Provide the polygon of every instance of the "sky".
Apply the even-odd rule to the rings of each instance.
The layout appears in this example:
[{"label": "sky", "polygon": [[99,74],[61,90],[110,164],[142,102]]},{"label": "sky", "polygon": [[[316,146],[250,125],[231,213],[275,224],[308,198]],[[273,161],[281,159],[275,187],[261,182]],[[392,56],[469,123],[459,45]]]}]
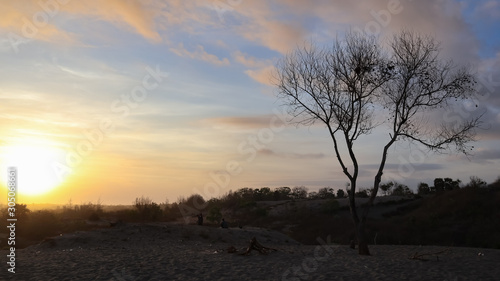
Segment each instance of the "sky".
[{"label": "sky", "polygon": [[[172,202],[195,193],[209,199],[243,187],[305,186],[312,192],[322,187],[345,188],[347,179],[338,166],[327,130],[320,125],[298,126],[290,121],[270,78],[276,61],[305,42],[328,44],[352,28],[378,37],[383,42],[404,28],[435,37],[441,44],[441,57],[472,68],[478,76],[478,93],[472,101],[457,104],[453,110],[436,114],[433,121],[440,123],[484,113],[482,126],[470,157],[457,154],[433,154],[415,145],[400,142],[390,150],[383,181],[396,180],[415,190],[419,182],[433,183],[435,177],[449,177],[467,183],[470,176],[477,176],[488,182],[496,180],[500,175],[500,1],[408,0],[306,0],[244,0],[140,1],[0,0],[0,177],[4,186],[0,200],[7,202],[7,167],[17,166],[18,202],[35,203],[100,202],[104,204],[131,204],[137,197],[146,196],[157,202]],[[376,130],[356,143],[360,164],[359,187],[370,188],[388,134],[382,130]]]}]

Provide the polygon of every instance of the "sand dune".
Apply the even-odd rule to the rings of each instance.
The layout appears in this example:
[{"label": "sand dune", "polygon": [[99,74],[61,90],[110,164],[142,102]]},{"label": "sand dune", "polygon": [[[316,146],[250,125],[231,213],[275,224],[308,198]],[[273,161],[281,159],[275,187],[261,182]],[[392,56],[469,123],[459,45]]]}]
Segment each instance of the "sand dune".
[{"label": "sand dune", "polygon": [[[302,245],[286,236],[276,232],[258,228],[240,228],[223,229],[204,226],[158,223],[154,224],[131,224],[85,232],[78,232],[48,239],[42,243],[23,249],[17,250],[16,274],[7,273],[6,266],[0,273],[0,280],[220,280],[497,280],[500,275],[500,250],[465,248],[451,248],[446,252],[439,255],[427,255],[423,256],[427,261],[409,259],[416,253],[433,253],[441,251],[445,247],[427,246],[371,246],[372,256],[359,256],[356,251],[344,245],[327,245],[328,237],[317,237],[322,245],[314,246]],[[256,237],[261,244],[279,250],[265,255],[254,252],[247,256],[240,255],[245,249],[252,237]],[[227,247],[234,246],[238,253],[227,253]],[[8,251],[0,251],[4,258]]]}]

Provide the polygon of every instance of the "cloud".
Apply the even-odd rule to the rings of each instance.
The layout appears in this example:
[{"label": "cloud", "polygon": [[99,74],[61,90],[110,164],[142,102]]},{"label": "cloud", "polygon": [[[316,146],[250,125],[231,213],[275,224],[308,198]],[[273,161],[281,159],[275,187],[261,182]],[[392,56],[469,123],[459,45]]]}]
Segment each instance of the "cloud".
[{"label": "cloud", "polygon": [[155,21],[157,14],[154,2],[148,1],[130,1],[110,0],[108,1],[72,1],[61,9],[71,13],[87,16],[94,16],[101,20],[107,21],[117,26],[123,26],[131,28],[137,33],[154,42],[158,42],[162,39],[156,30]]},{"label": "cloud", "polygon": [[260,83],[265,85],[274,86],[272,78],[272,75],[274,71],[274,67],[275,66],[271,65],[255,70],[246,70],[245,73],[254,80]]},{"label": "cloud", "polygon": [[205,51],[203,46],[199,45],[198,45],[194,51],[190,51],[185,48],[183,44],[184,43],[179,43],[176,47],[172,47],[169,49],[177,55],[183,57],[187,57],[193,59],[201,60],[207,62],[217,65],[221,66],[224,65],[229,65],[230,63],[228,59],[227,58],[219,59],[216,55],[210,54]]},{"label": "cloud", "polygon": [[[253,129],[266,128],[270,126],[270,122],[275,118],[275,115],[260,115],[258,116],[230,117],[226,117],[212,118],[204,119],[203,122],[211,124],[240,128],[245,129]],[[279,122],[273,126],[280,126]]]},{"label": "cloud", "polygon": [[273,156],[282,158],[293,159],[302,159],[300,160],[307,159],[321,159],[326,157],[327,156],[323,153],[279,153],[274,151],[270,149],[265,148],[257,151],[259,155],[268,156]]},{"label": "cloud", "polygon": [[232,52],[233,59],[237,62],[249,68],[251,68],[244,71],[247,75],[257,82],[261,83],[261,84],[273,86],[272,79],[272,74],[274,70],[274,65],[271,59],[259,59],[255,57],[250,56],[239,51]]},{"label": "cloud", "polygon": [[480,149],[478,152],[474,153],[474,159],[487,160],[500,160],[500,149],[484,148],[486,149]]},{"label": "cloud", "polygon": [[263,68],[272,64],[272,60],[265,60],[259,59],[255,57],[250,56],[247,54],[241,52],[241,51],[238,50],[232,53],[232,55],[233,59],[237,62],[247,67],[252,68]]},{"label": "cloud", "polygon": [[277,51],[283,54],[288,52],[296,46],[298,42],[301,42],[306,34],[305,30],[299,25],[295,23],[290,23],[274,21],[258,21],[250,25],[239,28],[240,34],[245,38],[253,42],[257,42],[269,48],[269,49]]},{"label": "cloud", "polygon": [[78,40],[78,36],[65,30],[64,26],[60,22],[69,17],[82,16],[88,19],[94,18],[109,22],[119,27],[131,28],[132,30],[151,41],[157,42],[161,41],[161,37],[157,31],[155,25],[156,11],[154,2],[124,1],[115,0],[103,1],[69,1],[67,4],[62,1],[19,1],[14,4],[4,5],[0,12],[0,28],[8,30],[22,37],[51,42],[75,44]]},{"label": "cloud", "polygon": [[51,14],[47,14],[44,10],[33,1],[32,5],[27,4],[32,1],[18,2],[16,1],[3,6],[0,12],[0,31],[2,30],[7,33],[7,36],[10,44],[15,45],[28,42],[31,40],[37,40],[49,42],[70,43],[76,42],[75,35],[60,29],[55,25],[53,23],[53,17],[57,15],[57,11]]},{"label": "cloud", "polygon": [[[387,172],[389,170],[393,170],[397,171],[402,168],[402,167],[406,169],[406,165],[412,165],[415,170],[422,171],[437,170],[444,169],[444,167],[442,164],[426,163],[417,163],[413,164],[399,163],[398,164],[394,163],[386,163],[384,168]],[[379,168],[379,164],[366,164],[364,165],[360,165],[360,169],[372,170],[376,170]]]},{"label": "cloud", "polygon": [[475,11],[474,9],[474,14],[475,18],[483,20],[485,19],[494,20],[499,20],[500,18],[500,2],[498,1],[487,1],[476,7]]}]

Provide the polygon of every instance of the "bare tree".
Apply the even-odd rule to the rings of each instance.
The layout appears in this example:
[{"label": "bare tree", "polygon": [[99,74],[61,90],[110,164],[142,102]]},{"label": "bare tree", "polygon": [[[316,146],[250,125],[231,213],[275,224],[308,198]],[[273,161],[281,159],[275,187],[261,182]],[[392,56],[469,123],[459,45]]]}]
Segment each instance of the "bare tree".
[{"label": "bare tree", "polygon": [[[313,44],[297,49],[280,60],[276,66],[275,83],[278,89],[278,96],[284,103],[292,117],[300,124],[309,125],[319,122],[325,125],[330,135],[337,160],[350,183],[348,191],[350,208],[357,238],[359,254],[370,255],[365,230],[367,216],[377,194],[386,162],[389,149],[396,141],[405,140],[416,142],[434,151],[442,151],[454,144],[460,152],[468,153],[467,144],[475,139],[475,129],[480,123],[479,117],[451,126],[427,126],[425,118],[429,111],[450,105],[449,101],[470,97],[474,91],[475,77],[464,68],[457,68],[450,62],[443,62],[438,58],[439,50],[438,45],[433,38],[421,36],[412,32],[404,31],[394,37],[389,47],[389,54],[385,53],[382,45],[373,37],[348,32],[343,40],[338,40],[329,48],[319,48]],[[358,214],[355,198],[359,168],[355,144],[360,136],[370,134],[373,129],[381,124],[388,124],[389,136],[387,142],[381,147],[382,153],[378,170],[374,178],[374,185],[368,202]]]}]

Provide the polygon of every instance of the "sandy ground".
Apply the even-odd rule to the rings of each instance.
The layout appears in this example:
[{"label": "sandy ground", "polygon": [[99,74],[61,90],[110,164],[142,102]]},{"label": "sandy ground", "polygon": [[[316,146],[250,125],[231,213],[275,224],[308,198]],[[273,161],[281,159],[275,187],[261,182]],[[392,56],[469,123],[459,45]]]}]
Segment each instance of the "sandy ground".
[{"label": "sandy ground", "polygon": [[[446,247],[428,246],[370,246],[372,256],[359,256],[356,251],[344,245],[327,245],[328,237],[317,237],[321,245],[313,246],[302,245],[282,234],[264,229],[252,228],[242,228],[223,229],[204,226],[158,223],[145,225],[137,224],[129,224],[110,228],[64,235],[49,239],[40,244],[16,251],[16,274],[7,272],[8,267],[4,261],[0,272],[0,280],[210,280],[450,280],[500,280],[500,250],[465,248],[450,248],[445,252],[438,255],[423,255],[423,260],[409,259],[417,252],[421,254],[441,252]],[[263,245],[278,250],[265,255],[254,252],[247,256],[240,255],[245,249],[253,236]],[[238,253],[228,253],[227,248],[232,246],[238,249]],[[0,251],[0,255],[6,260],[7,251]]]}]

